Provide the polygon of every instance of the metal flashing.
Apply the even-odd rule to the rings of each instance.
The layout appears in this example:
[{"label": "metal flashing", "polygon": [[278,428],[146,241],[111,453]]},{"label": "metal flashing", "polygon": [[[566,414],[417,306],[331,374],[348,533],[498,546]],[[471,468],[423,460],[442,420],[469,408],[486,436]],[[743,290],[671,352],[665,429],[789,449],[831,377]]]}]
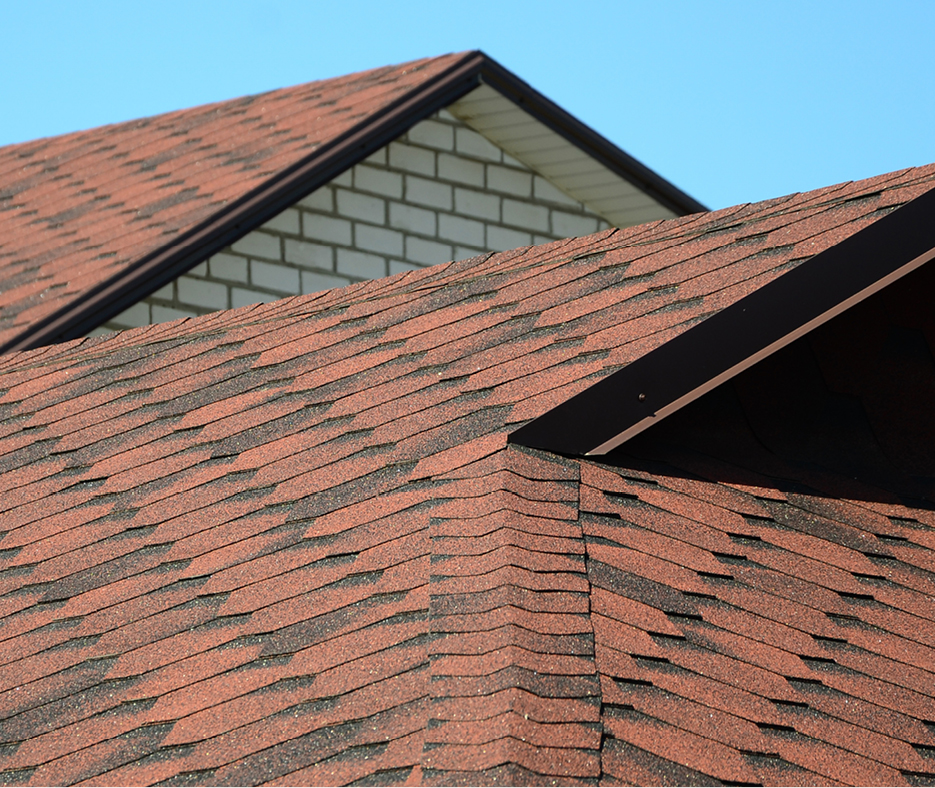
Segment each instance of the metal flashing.
[{"label": "metal flashing", "polygon": [[679,409],[817,327],[935,258],[935,192],[934,188],[750,294],[513,432],[508,439],[510,443],[571,455],[603,455]]}]

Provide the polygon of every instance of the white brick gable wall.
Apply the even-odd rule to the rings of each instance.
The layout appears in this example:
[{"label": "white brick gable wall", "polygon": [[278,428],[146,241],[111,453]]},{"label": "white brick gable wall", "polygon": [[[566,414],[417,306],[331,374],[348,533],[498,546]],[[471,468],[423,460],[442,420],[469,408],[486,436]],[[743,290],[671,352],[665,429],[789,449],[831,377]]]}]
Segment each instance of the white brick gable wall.
[{"label": "white brick gable wall", "polygon": [[119,315],[94,333],[149,324],[331,288],[447,261],[595,232],[609,224],[445,111],[416,125],[405,135],[257,229]]}]

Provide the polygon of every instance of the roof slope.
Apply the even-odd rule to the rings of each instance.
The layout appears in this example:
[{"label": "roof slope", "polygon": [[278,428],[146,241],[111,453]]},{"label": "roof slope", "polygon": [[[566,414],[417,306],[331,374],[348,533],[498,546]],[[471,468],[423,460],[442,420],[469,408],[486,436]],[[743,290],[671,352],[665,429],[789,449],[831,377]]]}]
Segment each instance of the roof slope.
[{"label": "roof slope", "polygon": [[[319,294],[20,353],[0,360],[0,717],[0,779],[35,784],[404,782],[691,781],[892,783],[935,773],[930,647],[931,514],[906,503],[819,504],[821,496],[783,494],[756,466],[742,481],[723,475],[686,479],[684,458],[657,457],[616,468],[505,445],[509,432],[933,187],[934,166],[787,198],[451,264]],[[852,543],[867,530],[894,537],[876,550],[897,556],[895,587],[870,601],[854,571],[873,575]],[[751,571],[722,568],[739,560],[738,538],[759,563]]]},{"label": "roof slope", "polygon": [[393,105],[464,62],[471,53],[427,59],[52,138],[0,148],[0,235],[4,239],[0,248],[0,344],[5,345],[20,332],[198,227],[215,215],[234,209],[239,202],[317,153],[327,151],[352,130],[388,111]]}]

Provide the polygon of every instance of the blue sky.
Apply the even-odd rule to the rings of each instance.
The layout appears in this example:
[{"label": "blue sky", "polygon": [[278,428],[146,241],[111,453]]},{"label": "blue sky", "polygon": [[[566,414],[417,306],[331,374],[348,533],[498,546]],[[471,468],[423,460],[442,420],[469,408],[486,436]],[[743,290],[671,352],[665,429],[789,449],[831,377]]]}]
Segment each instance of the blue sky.
[{"label": "blue sky", "polygon": [[929,2],[693,2],[521,2],[477,0],[462,3],[267,0],[263,3],[160,0],[78,2],[0,0],[0,146],[449,51],[481,49],[631,154],[709,206],[717,208],[935,162],[935,3]]}]

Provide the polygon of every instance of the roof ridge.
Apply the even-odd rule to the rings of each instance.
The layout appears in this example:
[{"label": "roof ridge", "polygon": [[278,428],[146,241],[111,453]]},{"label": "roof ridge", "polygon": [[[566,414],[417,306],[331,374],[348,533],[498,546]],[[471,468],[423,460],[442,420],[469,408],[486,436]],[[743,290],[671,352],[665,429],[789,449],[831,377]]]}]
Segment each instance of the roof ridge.
[{"label": "roof ridge", "polygon": [[[485,464],[490,495],[504,500],[479,521],[462,519],[468,515],[458,499],[433,510],[430,526],[433,577],[429,585],[429,651],[431,658],[432,698],[421,761],[422,773],[447,781],[468,770],[473,780],[513,762],[534,773],[566,779],[594,778],[600,774],[600,684],[594,660],[593,630],[590,625],[583,534],[577,520],[577,487],[561,535],[538,534],[510,528],[514,510],[504,478],[490,472],[495,468],[513,473],[541,509],[555,508],[549,478],[577,478],[577,463],[514,447],[506,447],[473,463]],[[484,741],[466,741],[457,732],[480,721],[491,731]],[[545,587],[530,587],[525,576],[547,571],[552,581]],[[560,723],[570,732],[558,744],[550,733]],[[473,488],[477,480],[469,477],[451,482]],[[457,561],[457,572],[445,569]]]}]

